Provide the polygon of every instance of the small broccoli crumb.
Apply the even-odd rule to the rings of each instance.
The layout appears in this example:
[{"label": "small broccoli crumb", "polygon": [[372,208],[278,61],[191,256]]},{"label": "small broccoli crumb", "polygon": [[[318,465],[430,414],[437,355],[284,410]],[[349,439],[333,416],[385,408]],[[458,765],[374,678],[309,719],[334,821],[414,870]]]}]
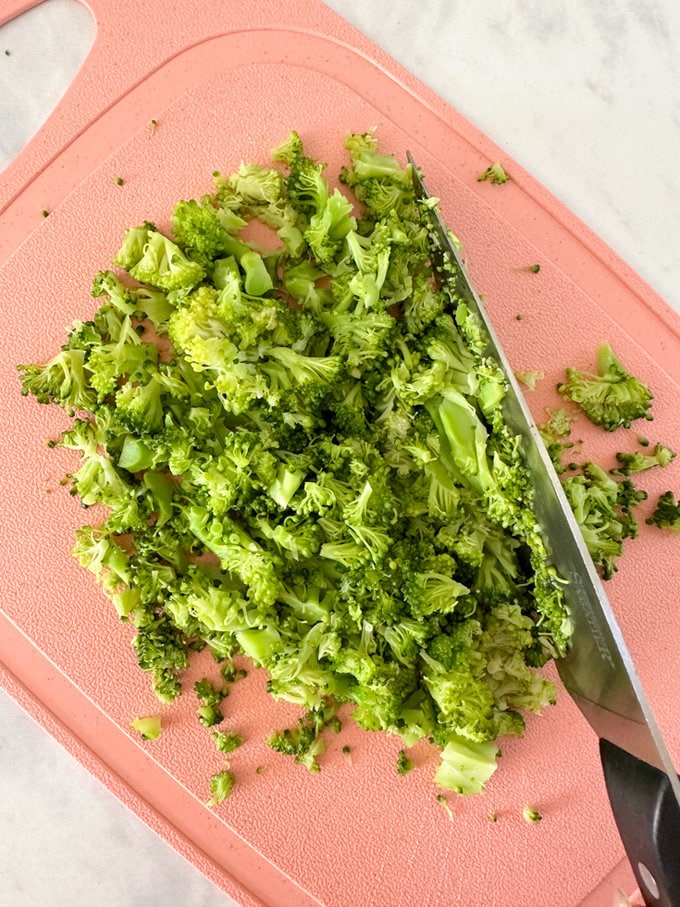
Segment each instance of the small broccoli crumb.
[{"label": "small broccoli crumb", "polygon": [[206,727],[212,727],[222,722],[224,717],[218,706],[202,706],[197,710],[197,714],[199,722]]},{"label": "small broccoli crumb", "polygon": [[535,824],[539,823],[542,819],[542,815],[538,810],[533,807],[529,806],[524,806],[522,813],[523,817],[526,822],[531,824]]},{"label": "small broccoli crumb", "polygon": [[335,707],[329,703],[324,703],[306,712],[298,721],[295,727],[286,729],[272,733],[267,742],[270,748],[280,753],[294,757],[295,762],[305,765],[310,771],[315,773],[321,770],[317,759],[325,750],[325,743],[321,735],[325,728],[338,729],[337,718],[335,714]]},{"label": "small broccoli crumb", "polygon": [[343,757],[348,764],[352,764],[352,758],[351,749],[349,745],[344,745],[342,751]]},{"label": "small broccoli crumb", "polygon": [[405,751],[403,749],[399,751],[397,759],[397,772],[402,775],[408,774],[415,766],[414,761],[406,755]]},{"label": "small broccoli crumb", "polygon": [[[246,677],[248,672],[243,668],[237,668],[232,660],[229,657],[222,665],[220,669],[220,674],[225,684],[230,685]],[[228,689],[223,691],[224,695],[223,698],[227,695]]]},{"label": "small broccoli crumb", "polygon": [[212,807],[226,800],[232,793],[235,783],[235,776],[228,768],[213,775],[209,780],[209,785],[212,796],[207,802],[205,806]]},{"label": "small broccoli crumb", "polygon": [[116,178],[115,176],[115,181],[116,185],[121,186],[124,184],[124,180],[122,176],[117,176]]},{"label": "small broccoli crumb", "polygon": [[545,375],[542,371],[536,370],[527,370],[523,371],[516,371],[515,376],[519,381],[525,385],[531,390],[535,390],[538,382],[544,379]]},{"label": "small broccoli crumb", "polygon": [[41,211],[41,215],[43,218],[47,218],[49,216],[50,212],[46,209],[42,209]]},{"label": "small broccoli crumb", "polygon": [[646,521],[646,523],[661,529],[665,529],[669,530],[673,533],[680,534],[680,498],[676,501],[672,491],[668,491],[660,495],[653,513]]},{"label": "small broccoli crumb", "polygon": [[158,738],[162,729],[162,721],[160,715],[152,715],[135,718],[131,723],[130,727],[134,730],[138,732],[143,740],[154,740]]},{"label": "small broccoli crumb", "polygon": [[575,402],[591,421],[609,431],[614,431],[621,426],[629,428],[632,421],[642,418],[651,420],[653,415],[649,412],[653,397],[652,393],[642,381],[628,372],[614,352],[610,344],[605,342],[597,350],[597,375],[570,366],[566,371],[566,381],[557,386],[559,393]]},{"label": "small broccoli crumb", "polygon": [[611,470],[612,474],[628,476],[635,473],[646,471],[656,466],[664,467],[671,463],[676,456],[675,451],[658,442],[649,453],[643,453],[639,451],[631,452],[617,452],[616,457],[620,465],[616,468]]},{"label": "small broccoli crumb", "polygon": [[496,162],[491,165],[485,170],[477,175],[477,181],[488,181],[492,183],[500,185],[508,181],[510,178],[506,171],[500,163]]}]

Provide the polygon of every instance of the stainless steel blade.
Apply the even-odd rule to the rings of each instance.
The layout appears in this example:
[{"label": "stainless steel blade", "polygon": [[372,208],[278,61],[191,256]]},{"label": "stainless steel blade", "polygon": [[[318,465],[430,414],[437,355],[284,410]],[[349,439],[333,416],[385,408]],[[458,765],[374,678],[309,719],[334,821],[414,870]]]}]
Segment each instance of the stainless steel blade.
[{"label": "stainless steel blade", "polygon": [[[478,316],[488,336],[489,350],[504,370],[508,383],[504,412],[508,423],[522,438],[526,459],[535,486],[535,508],[552,562],[565,582],[565,598],[573,623],[573,634],[568,654],[555,660],[561,680],[598,736],[611,742],[667,774],[679,803],[680,783],[610,604],[550,458],[514,373],[450,235],[437,210],[434,206],[427,209],[436,243],[447,264],[445,278],[455,282],[455,290]],[[417,197],[430,199],[419,170],[411,155],[407,151]]]}]

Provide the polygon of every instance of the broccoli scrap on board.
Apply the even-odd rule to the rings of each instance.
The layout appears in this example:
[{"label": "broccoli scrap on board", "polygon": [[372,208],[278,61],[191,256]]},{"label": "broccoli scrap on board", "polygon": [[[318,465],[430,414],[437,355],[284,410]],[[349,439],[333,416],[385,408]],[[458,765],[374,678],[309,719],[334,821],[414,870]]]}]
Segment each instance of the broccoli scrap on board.
[{"label": "broccoli scrap on board", "polygon": [[538,424],[537,426],[554,468],[558,475],[564,473],[567,468],[564,464],[563,459],[566,451],[574,447],[575,443],[570,438],[572,427],[573,417],[565,410],[561,408],[548,413],[548,419],[543,423]]},{"label": "broccoli scrap on board", "polygon": [[210,799],[206,802],[206,806],[213,807],[227,799],[231,796],[235,785],[235,777],[232,771],[228,769],[225,769],[212,775],[209,780],[209,787],[211,794]]},{"label": "broccoli scrap on board", "polygon": [[662,443],[658,443],[648,452],[641,451],[627,452],[618,452],[616,456],[619,466],[612,470],[613,474],[628,476],[632,474],[646,471],[657,466],[664,467],[670,464],[676,458],[676,452]]},{"label": "broccoli scrap on board", "polygon": [[[95,576],[134,636],[134,652],[164,702],[179,696],[191,653],[206,646],[234,680],[232,658],[240,655],[268,673],[268,693],[300,706],[299,724],[270,734],[269,746],[317,772],[328,729],[339,731],[338,708],[345,704],[362,729],[398,734],[406,748],[429,739],[442,753],[435,784],[467,795],[481,790],[496,768],[500,736],[522,734],[526,716],[554,702],[554,687],[539,669],[569,645],[571,626],[564,606],[562,581],[550,566],[534,512],[532,482],[522,458],[520,439],[507,427],[501,412],[507,384],[498,363],[489,357],[483,328],[449,281],[434,279],[427,212],[415,197],[410,169],[379,149],[373,133],[348,136],[349,160],[334,188],[293,131],[273,153],[269,165],[244,164],[232,175],[215,174],[215,192],[176,204],[169,236],[148,221],[128,230],[114,259],[117,270],[101,270],[93,280],[96,314],[73,327],[60,353],[44,365],[21,365],[22,391],[74,414],[74,425],[57,441],[79,458],[70,477],[72,493],[85,505],[104,505],[104,522],[79,530],[73,554]],[[197,689],[205,725],[220,720],[220,692],[201,682]],[[211,780],[213,805],[230,794],[234,776],[225,771]],[[251,221],[269,229],[271,240],[260,245],[247,238]]]},{"label": "broccoli scrap on board", "polygon": [[510,178],[503,166],[499,162],[495,162],[477,175],[477,181],[488,181],[494,184],[502,185],[507,182]]},{"label": "broccoli scrap on board", "polygon": [[162,729],[162,718],[158,715],[151,715],[147,716],[141,716],[136,718],[131,722],[130,727],[140,734],[142,740],[155,740],[160,736]]},{"label": "broccoli scrap on board", "polygon": [[680,534],[680,499],[676,500],[672,491],[668,491],[660,495],[653,514],[645,521],[650,525],[676,533]]},{"label": "broccoli scrap on board", "polygon": [[593,562],[600,568],[604,579],[610,579],[618,568],[618,561],[622,554],[624,539],[636,537],[640,528],[634,509],[648,496],[645,491],[636,488],[628,478],[618,480],[592,461],[587,461],[579,474],[569,476],[563,480],[563,487]]},{"label": "broccoli scrap on board", "polygon": [[597,374],[589,373],[574,367],[566,369],[566,381],[558,386],[558,391],[564,396],[576,403],[591,421],[609,431],[614,431],[622,426],[629,427],[634,420],[642,418],[652,420],[650,409],[653,397],[648,387],[638,378],[628,372],[616,355],[609,343],[602,343],[597,352]]}]

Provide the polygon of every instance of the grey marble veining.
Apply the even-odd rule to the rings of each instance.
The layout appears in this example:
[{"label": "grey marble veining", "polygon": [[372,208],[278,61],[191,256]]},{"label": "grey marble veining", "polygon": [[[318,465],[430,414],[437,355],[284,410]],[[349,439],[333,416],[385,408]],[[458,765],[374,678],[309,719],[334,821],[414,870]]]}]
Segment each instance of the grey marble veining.
[{"label": "grey marble veining", "polygon": [[[680,168],[680,21],[676,0],[465,0],[329,0],[328,5],[361,29],[468,118],[546,186],[598,234],[679,312],[680,308]],[[125,809],[4,695],[0,695],[0,907],[228,907],[229,901]],[[38,73],[5,66],[1,74],[3,99],[20,98],[23,116],[4,114],[0,159],[2,166],[38,126],[44,103],[51,103]],[[43,25],[25,34],[11,33],[14,63],[21,59],[21,48],[35,56],[40,41],[62,40],[62,35],[47,28]],[[68,46],[88,43],[87,25],[70,22]],[[53,86],[68,75],[69,55],[61,71],[52,67]],[[63,13],[76,0],[54,0]],[[0,30],[0,44],[11,34]]]}]

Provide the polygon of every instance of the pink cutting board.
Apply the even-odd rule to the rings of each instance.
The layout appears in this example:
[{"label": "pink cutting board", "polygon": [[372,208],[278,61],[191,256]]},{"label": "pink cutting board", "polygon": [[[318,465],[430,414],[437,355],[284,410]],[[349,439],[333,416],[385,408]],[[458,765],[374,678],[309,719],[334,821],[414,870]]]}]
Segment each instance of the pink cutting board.
[{"label": "pink cutting board", "polygon": [[[632,884],[602,784],[595,738],[566,694],[541,717],[530,718],[524,739],[504,742],[502,764],[482,796],[451,800],[453,820],[436,801],[431,779],[438,759],[426,745],[417,749],[418,770],[402,778],[393,771],[399,740],[350,727],[330,742],[318,776],[290,763],[265,747],[266,732],[295,720],[297,709],[268,699],[262,674],[254,671],[227,699],[227,725],[243,732],[247,742],[231,761],[240,781],[231,799],[212,810],[205,808],[207,776],[222,765],[210,739],[194,718],[195,700],[189,691],[173,707],[162,707],[166,729],[157,741],[142,743],[128,731],[130,718],[159,708],[135,662],[128,631],[69,553],[83,512],[58,483],[74,460],[45,446],[68,423],[63,413],[20,396],[16,364],[52,356],[71,322],[95,310],[89,292],[93,273],[109,264],[126,227],[146,219],[165,226],[174,201],[211,190],[213,170],[229,172],[243,160],[267,163],[269,150],[296,127],[312,155],[340,167],[344,133],[376,127],[384,150],[414,154],[453,231],[462,239],[469,266],[515,369],[541,369],[547,376],[528,400],[540,421],[567,364],[590,365],[597,344],[607,338],[630,368],[654,389],[654,422],[643,431],[679,451],[680,319],[633,271],[505,154],[377,47],[316,0],[231,5],[91,1],[98,37],[76,81],[39,134],[0,178],[0,276],[4,316],[0,387],[5,434],[0,456],[2,583],[0,677],[7,690],[129,807],[244,907],[258,905],[502,907],[610,904],[615,886]],[[673,758],[680,765],[680,690],[669,682],[680,664],[680,540],[643,526],[607,589]],[[644,478],[651,500],[670,487],[680,494],[680,462]],[[477,182],[475,174],[501,159],[513,177],[504,187]],[[612,452],[612,438],[585,431],[585,449],[600,457]],[[536,806],[545,818],[535,827],[521,819],[524,805]],[[9,5],[5,19],[32,4]],[[347,742],[353,751],[350,765],[341,753]],[[539,262],[539,275],[522,269]]]}]

